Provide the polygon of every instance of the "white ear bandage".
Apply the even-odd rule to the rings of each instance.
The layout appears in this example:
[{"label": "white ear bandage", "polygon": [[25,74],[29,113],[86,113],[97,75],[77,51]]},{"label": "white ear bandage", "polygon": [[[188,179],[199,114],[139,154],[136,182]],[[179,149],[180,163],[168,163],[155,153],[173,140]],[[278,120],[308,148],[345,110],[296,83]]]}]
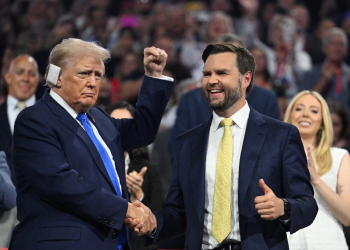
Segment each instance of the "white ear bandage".
[{"label": "white ear bandage", "polygon": [[61,68],[55,65],[51,64],[50,65],[48,73],[46,80],[48,82],[54,85],[58,84],[57,83],[57,82]]}]

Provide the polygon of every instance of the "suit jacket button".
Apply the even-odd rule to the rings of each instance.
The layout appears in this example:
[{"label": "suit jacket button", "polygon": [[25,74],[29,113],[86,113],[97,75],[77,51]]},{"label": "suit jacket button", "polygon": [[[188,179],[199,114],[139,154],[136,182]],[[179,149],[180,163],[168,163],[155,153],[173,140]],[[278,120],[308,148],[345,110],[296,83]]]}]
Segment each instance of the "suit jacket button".
[{"label": "suit jacket button", "polygon": [[112,238],[115,239],[118,237],[117,233],[114,232],[112,235]]}]

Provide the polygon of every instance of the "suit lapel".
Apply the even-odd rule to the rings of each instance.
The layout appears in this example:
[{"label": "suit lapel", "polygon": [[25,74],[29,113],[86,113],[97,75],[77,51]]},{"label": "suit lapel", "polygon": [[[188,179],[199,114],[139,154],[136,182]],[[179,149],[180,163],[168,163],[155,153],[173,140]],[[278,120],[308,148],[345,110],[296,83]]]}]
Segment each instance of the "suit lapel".
[{"label": "suit lapel", "polygon": [[203,222],[204,209],[205,203],[205,190],[206,156],[210,125],[211,125],[212,117],[209,120],[195,130],[196,134],[190,141],[190,158],[189,185],[190,189],[189,191],[190,197],[193,197],[194,203],[195,208],[200,221]]},{"label": "suit lapel", "polygon": [[244,199],[246,195],[254,168],[257,160],[259,156],[267,134],[269,129],[262,125],[266,122],[261,115],[250,107],[250,113],[247,125],[240,159],[239,174],[239,186],[238,197],[239,207],[242,208]]},{"label": "suit lapel", "polygon": [[95,162],[98,167],[112,188],[113,185],[98,151],[89,136],[86,132],[70,114],[62,107],[49,95],[49,91],[46,91],[42,99],[47,103],[51,110],[55,115],[59,117],[58,120],[69,129],[75,133],[83,142],[86,146]]}]

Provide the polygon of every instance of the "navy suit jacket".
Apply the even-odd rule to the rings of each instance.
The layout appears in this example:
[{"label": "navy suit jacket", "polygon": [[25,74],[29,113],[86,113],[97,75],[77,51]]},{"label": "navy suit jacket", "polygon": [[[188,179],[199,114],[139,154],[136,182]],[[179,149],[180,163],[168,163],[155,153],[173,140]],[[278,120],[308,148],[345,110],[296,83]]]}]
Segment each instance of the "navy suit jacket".
[{"label": "navy suit jacket", "polygon": [[89,118],[95,125],[104,141],[111,151],[120,180],[123,198],[117,196],[99,153],[88,135],[78,122],[46,92],[42,99],[33,106],[25,109],[19,115],[16,120],[13,141],[13,164],[15,169],[17,182],[17,201],[19,225],[14,229],[10,250],[31,249],[67,249],[116,250],[119,232],[123,226],[128,204],[128,195],[125,178],[124,152],[151,143],[155,138],[163,112],[171,94],[174,83],[145,76],[140,92],[134,119],[113,119],[100,108],[92,107],[87,114]]},{"label": "navy suit jacket", "polygon": [[[212,114],[212,110],[206,101],[202,92],[202,88],[198,88],[187,93],[182,97],[177,111],[177,115],[175,124],[172,133],[172,138],[174,138],[182,133],[183,133],[194,127],[199,125],[208,120]],[[260,113],[276,119],[281,120],[280,114],[279,107],[275,94],[271,91],[264,88],[258,86],[254,86],[247,97],[248,104]]]},{"label": "navy suit jacket", "polygon": [[[246,130],[240,159],[238,193],[239,219],[242,250],[288,249],[286,231],[293,233],[311,224],[316,216],[318,209],[316,202],[313,197],[313,192],[305,154],[298,130],[293,126],[260,114],[251,108]],[[212,118],[206,122],[174,139],[173,171],[172,180],[163,211],[156,213],[157,223],[157,229],[154,242],[161,241],[185,232],[186,236],[186,248],[190,250],[200,250],[202,245],[204,220],[206,155],[209,132]],[[291,203],[291,218],[288,224],[284,224],[278,219],[271,221],[261,219],[255,208],[254,197],[264,195],[258,184],[261,177],[273,191],[277,197],[285,198]],[[153,242],[148,237],[149,242]]]},{"label": "navy suit jacket", "polygon": [[7,101],[4,102],[4,103],[0,105],[0,151],[4,151],[5,152],[8,165],[11,171],[11,175],[13,178],[14,174],[11,162],[11,152],[12,138],[12,134],[8,118],[7,109]]}]

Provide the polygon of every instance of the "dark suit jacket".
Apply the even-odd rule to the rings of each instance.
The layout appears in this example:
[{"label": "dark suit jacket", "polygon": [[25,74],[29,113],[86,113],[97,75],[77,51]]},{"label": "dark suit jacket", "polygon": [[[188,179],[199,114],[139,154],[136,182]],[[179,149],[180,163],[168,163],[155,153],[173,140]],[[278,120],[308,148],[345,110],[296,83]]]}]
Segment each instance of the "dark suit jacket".
[{"label": "dark suit jacket", "polygon": [[117,196],[106,169],[98,152],[89,136],[73,117],[54,100],[47,91],[42,99],[33,106],[22,111],[17,118],[15,125],[13,144],[13,164],[15,169],[17,181],[17,201],[19,225],[15,228],[11,242],[10,249],[48,249],[52,250],[59,249],[95,249],[116,250],[119,232],[122,228],[128,205],[128,197],[125,178],[124,152],[151,143],[154,139],[157,132],[164,109],[171,95],[172,89],[174,84],[168,81],[145,77],[141,89],[136,111],[133,119],[113,119],[101,109],[96,107],[91,108],[88,113],[88,117],[95,125],[104,141],[111,151],[120,180],[123,198]]},{"label": "dark suit jacket", "polygon": [[[311,224],[315,218],[318,208],[313,196],[313,189],[311,183],[304,150],[298,130],[294,126],[276,120],[260,114],[251,108],[246,130],[240,159],[238,197],[240,231],[242,247],[243,250],[288,249],[286,231],[293,233]],[[204,216],[206,155],[209,131],[212,118],[206,122],[174,139],[173,176],[163,211],[156,213],[157,223],[157,230],[154,242],[163,240],[180,234],[185,231],[187,250],[200,250],[202,244]],[[291,221],[285,225],[278,219],[271,221],[261,219],[255,208],[254,198],[264,194],[258,184],[261,177],[273,191],[277,197],[285,198],[291,203]]]},{"label": "dark suit jacket", "polygon": [[7,102],[5,101],[4,103],[0,105],[0,151],[4,151],[6,155],[7,162],[11,172],[11,175],[14,182],[14,173],[11,162],[11,151],[12,139],[12,135],[8,118],[7,109]]},{"label": "dark suit jacket", "polygon": [[[180,134],[185,132],[194,127],[199,125],[208,120],[212,113],[212,110],[206,102],[202,92],[202,88],[198,88],[187,93],[182,97],[177,111],[177,115],[175,124],[172,133],[172,137],[173,139]],[[248,104],[260,113],[273,118],[280,120],[281,119],[280,114],[278,103],[275,94],[271,91],[264,88],[258,86],[254,86],[247,97]]]}]

